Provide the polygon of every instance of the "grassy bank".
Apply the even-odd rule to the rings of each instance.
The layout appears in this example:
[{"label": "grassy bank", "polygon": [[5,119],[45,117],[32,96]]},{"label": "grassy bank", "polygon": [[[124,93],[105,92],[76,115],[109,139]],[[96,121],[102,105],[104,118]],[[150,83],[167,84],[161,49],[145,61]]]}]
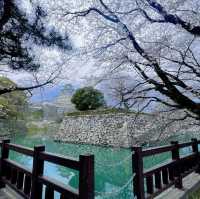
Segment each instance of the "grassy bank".
[{"label": "grassy bank", "polygon": [[[65,116],[77,116],[92,115],[96,115],[111,114],[123,113],[128,114],[137,114],[137,113],[133,111],[129,111],[124,109],[108,108],[110,109],[103,109],[95,110],[79,111],[71,112],[69,113],[65,113]],[[139,113],[142,114],[149,114],[147,113]]]},{"label": "grassy bank", "polygon": [[50,136],[56,133],[59,128],[60,124],[60,123],[53,121],[39,121],[41,122],[37,121],[39,122],[29,122],[27,125],[27,132],[29,135],[46,134]]},{"label": "grassy bank", "polygon": [[199,190],[191,194],[190,194],[188,199],[200,199],[200,188]]}]

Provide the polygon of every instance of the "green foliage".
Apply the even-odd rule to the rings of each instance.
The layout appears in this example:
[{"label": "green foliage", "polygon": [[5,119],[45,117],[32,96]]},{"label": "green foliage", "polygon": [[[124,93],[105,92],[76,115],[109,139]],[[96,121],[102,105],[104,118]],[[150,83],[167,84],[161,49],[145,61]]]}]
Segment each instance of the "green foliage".
[{"label": "green foliage", "polygon": [[194,192],[187,197],[190,199],[199,199],[200,197],[200,189]]},{"label": "green foliage", "polygon": [[[24,113],[27,106],[27,97],[25,93],[21,91],[17,91],[9,93],[8,93],[1,95],[0,96],[0,119],[11,119],[15,118],[22,119],[24,116],[23,112]],[[9,88],[16,86],[14,82],[5,77],[0,77],[0,89]]]},{"label": "green foliage", "polygon": [[98,108],[103,106],[105,103],[103,94],[99,91],[98,90],[91,87],[83,87],[85,88],[78,89],[72,97],[71,102],[76,105],[75,106],[78,110],[82,111],[87,110],[94,110]]},{"label": "green foliage", "polygon": [[34,120],[42,120],[43,119],[44,111],[41,109],[37,109],[39,110],[34,110],[29,112],[29,116],[28,114],[29,119]]},{"label": "green foliage", "polygon": [[33,135],[37,134],[46,133],[48,130],[48,126],[46,125],[40,126],[35,123],[29,123],[27,126],[27,131],[29,135]]}]

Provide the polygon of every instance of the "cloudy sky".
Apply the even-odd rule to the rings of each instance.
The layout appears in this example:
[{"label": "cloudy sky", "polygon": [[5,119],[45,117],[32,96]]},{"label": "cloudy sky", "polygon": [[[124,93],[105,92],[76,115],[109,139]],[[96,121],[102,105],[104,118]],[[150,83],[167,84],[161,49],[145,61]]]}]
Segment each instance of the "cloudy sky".
[{"label": "cloudy sky", "polygon": [[[136,52],[131,42],[126,38],[125,41],[117,43],[120,45],[112,45],[108,50],[102,47],[117,41],[121,37],[127,37],[127,33],[120,24],[125,24],[133,34],[138,42],[147,53],[160,60],[159,55],[168,56],[178,59],[175,53],[169,50],[171,48],[164,49],[167,45],[183,50],[187,48],[193,37],[185,31],[179,27],[169,23],[151,23],[140,13],[135,12],[128,16],[119,14],[122,23],[117,24],[109,22],[95,14],[90,15],[87,19],[81,17],[81,20],[69,21],[65,15],[63,18],[63,11],[70,10],[70,12],[76,9],[82,10],[86,8],[90,3],[106,13],[105,9],[99,3],[99,1],[91,0],[84,1],[82,0],[69,0],[65,1],[59,0],[31,0],[38,3],[47,11],[48,15],[45,20],[48,29],[55,27],[61,34],[69,36],[69,41],[73,49],[64,52],[54,48],[42,48],[31,43],[30,45],[34,46],[34,53],[41,65],[39,72],[34,74],[20,73],[3,73],[21,85],[29,85],[33,84],[38,80],[41,82],[46,80],[52,74],[57,77],[54,87],[51,86],[46,89],[47,92],[54,94],[62,85],[70,83],[76,88],[86,85],[95,85],[102,78],[106,78],[105,74],[115,68],[123,59],[125,55],[132,60],[139,62],[145,62],[142,56]],[[164,6],[172,12],[176,12],[177,7],[183,10],[190,6],[192,10],[191,1],[194,6],[194,11],[198,13],[197,7],[199,1],[195,0],[176,0],[172,1],[168,0],[164,1],[158,0],[158,2],[162,2]],[[124,1],[114,0],[105,1],[115,10],[126,11],[136,6],[135,1],[129,0]],[[22,10],[26,12],[27,17],[31,20],[32,18],[33,9],[30,5],[27,0],[16,0],[16,2]],[[127,73],[139,81],[141,78],[134,69],[130,65],[131,70],[130,72],[126,62],[121,70],[127,70]],[[172,69],[176,69],[176,65],[168,62],[164,58],[159,62],[164,70]],[[192,19],[195,25],[200,19],[196,18],[189,12],[184,12],[183,17],[180,10],[180,16],[187,20]],[[152,67],[144,68],[150,77],[159,79]],[[89,52],[92,49],[99,49],[103,52],[96,52],[96,59],[91,58],[92,56],[85,55],[85,51]],[[155,11],[147,7],[148,14],[155,19],[159,18]],[[43,91],[44,89],[39,89],[44,95],[47,95]],[[194,41],[199,44],[199,38]],[[199,50],[194,49],[194,52],[199,52]],[[100,79],[95,77],[100,75]],[[58,14],[61,10],[62,15]],[[165,47],[158,43],[162,43]]]},{"label": "cloudy sky", "polygon": [[[53,72],[56,77],[53,85],[47,86],[41,89],[37,89],[32,93],[34,94],[33,99],[41,98],[41,100],[48,99],[56,95],[63,85],[71,83],[75,88],[77,88],[88,84],[87,78],[89,73],[95,74],[97,71],[92,68],[94,61],[83,56],[77,56],[82,46],[84,41],[83,36],[81,32],[71,32],[67,30],[65,25],[58,23],[51,15],[47,20],[47,27],[56,26],[57,30],[61,33],[68,34],[70,42],[72,46],[72,50],[63,52],[55,48],[42,48],[38,46],[34,46],[34,53],[41,65],[40,70],[36,73],[31,73],[19,71],[12,71],[6,67],[0,73],[3,76],[5,76],[11,79],[19,85],[24,86],[28,86],[36,84],[38,80],[41,83],[46,81]],[[31,20],[33,16],[32,14],[34,10],[33,9],[29,1],[25,0],[16,0],[16,4],[25,12],[29,20]],[[47,1],[41,1],[40,4],[45,7],[52,6],[54,5],[47,5]],[[29,45],[34,45],[33,43]],[[47,95],[47,98],[44,96]]]}]

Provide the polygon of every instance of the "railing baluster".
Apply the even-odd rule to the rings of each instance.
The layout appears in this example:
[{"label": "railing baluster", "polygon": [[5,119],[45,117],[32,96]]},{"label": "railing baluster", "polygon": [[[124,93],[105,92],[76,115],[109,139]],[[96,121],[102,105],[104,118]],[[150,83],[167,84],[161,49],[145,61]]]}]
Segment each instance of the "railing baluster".
[{"label": "railing baluster", "polygon": [[38,178],[38,176],[43,175],[44,165],[44,160],[39,159],[39,153],[45,151],[45,146],[35,146],[34,148],[33,161],[32,178],[31,196],[31,199],[42,199],[42,190],[43,186],[42,183],[39,183]]},{"label": "railing baluster", "polygon": [[181,173],[183,173],[183,175],[186,171],[187,173],[188,168],[187,163],[183,163],[185,164],[182,164],[180,170],[181,168]]},{"label": "railing baluster", "polygon": [[161,175],[160,171],[156,171],[158,172],[155,172],[155,188],[160,189],[162,188]]},{"label": "railing baluster", "polygon": [[198,140],[194,138],[190,140],[192,140],[192,147],[193,151],[196,155],[196,171],[195,169],[196,173],[199,173],[200,175],[200,157],[198,147]]},{"label": "railing baluster", "polygon": [[68,199],[66,195],[65,197],[65,194],[61,194],[60,197],[60,199]]},{"label": "railing baluster", "polygon": [[94,155],[81,155],[79,156],[80,164],[79,181],[79,195],[80,199],[94,199]]},{"label": "railing baluster", "polygon": [[174,181],[174,171],[173,166],[171,166],[168,168],[169,174],[169,179],[170,181]]},{"label": "railing baluster", "polygon": [[181,170],[180,166],[181,167],[180,157],[179,150],[179,146],[177,141],[173,142],[175,141],[171,142],[171,144],[175,146],[175,149],[172,150],[172,160],[176,161],[175,164],[174,172],[175,176],[175,187],[181,189],[183,186],[182,181]]},{"label": "railing baluster", "polygon": [[9,180],[11,179],[11,167],[9,166],[7,166],[6,171],[6,179]]},{"label": "railing baluster", "polygon": [[24,192],[27,196],[28,195],[30,194],[31,186],[31,176],[27,175],[25,175],[24,188]]},{"label": "railing baluster", "polygon": [[185,167],[185,172],[188,172],[190,168],[189,163],[188,161],[185,161],[183,165],[184,169]]},{"label": "railing baluster", "polygon": [[11,182],[12,184],[16,184],[17,180],[17,170],[14,168],[12,168],[11,175]]},{"label": "railing baluster", "polygon": [[2,177],[5,176],[6,172],[6,168],[4,164],[4,159],[7,159],[9,156],[9,149],[4,146],[8,143],[10,143],[10,140],[8,139],[4,139],[6,140],[2,140],[1,154],[0,165],[0,188],[1,188],[5,187],[5,183],[3,182]]},{"label": "railing baluster", "polygon": [[152,176],[147,176],[146,178],[147,192],[149,194],[153,194],[154,190],[153,183],[153,176],[151,175]]},{"label": "railing baluster", "polygon": [[143,162],[142,151],[142,147],[133,147],[132,150],[135,153],[132,156],[132,163],[133,175],[135,172],[135,175],[133,183],[134,193],[137,197],[137,199],[143,199],[145,198],[144,185],[143,167]]},{"label": "railing baluster", "polygon": [[189,171],[188,169],[189,173],[191,171],[193,167],[192,164],[192,160],[188,161],[187,160]]},{"label": "railing baluster", "polygon": [[50,186],[46,186],[45,193],[45,199],[54,199],[54,189]]},{"label": "railing baluster", "polygon": [[22,189],[24,180],[24,173],[19,171],[17,177],[17,187],[18,189]]},{"label": "railing baluster", "polygon": [[168,172],[167,168],[163,168],[162,170],[162,174],[163,184],[166,185],[169,183],[168,176]]}]

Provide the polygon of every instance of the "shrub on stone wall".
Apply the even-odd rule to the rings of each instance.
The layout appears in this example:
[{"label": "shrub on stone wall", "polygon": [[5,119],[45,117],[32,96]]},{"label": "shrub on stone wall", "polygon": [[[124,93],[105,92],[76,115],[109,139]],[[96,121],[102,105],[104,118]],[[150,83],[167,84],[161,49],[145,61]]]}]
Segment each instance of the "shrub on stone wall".
[{"label": "shrub on stone wall", "polygon": [[104,97],[102,93],[98,90],[93,88],[94,87],[86,87],[78,89],[72,97],[71,101],[74,105],[75,104],[76,109],[81,110],[79,111],[88,110],[94,110],[105,105]]}]

